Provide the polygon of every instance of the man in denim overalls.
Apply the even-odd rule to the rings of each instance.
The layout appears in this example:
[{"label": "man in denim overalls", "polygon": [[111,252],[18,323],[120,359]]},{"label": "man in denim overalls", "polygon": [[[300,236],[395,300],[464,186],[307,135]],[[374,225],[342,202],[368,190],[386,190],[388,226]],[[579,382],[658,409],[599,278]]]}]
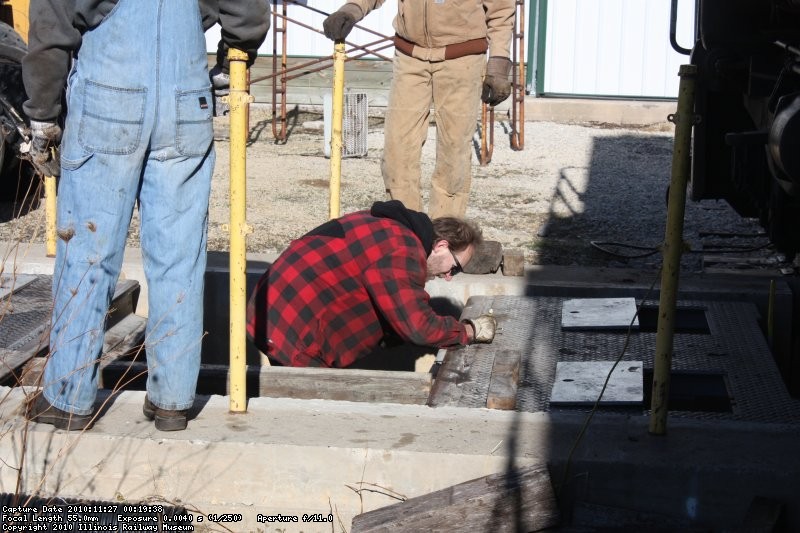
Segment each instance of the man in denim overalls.
[{"label": "man in denim overalls", "polygon": [[[187,426],[187,412],[194,400],[203,332],[203,286],[205,269],[208,201],[215,158],[212,127],[213,97],[208,74],[204,30],[217,21],[223,26],[222,34],[228,45],[254,53],[265,38],[269,23],[269,5],[263,0],[74,0],[33,0],[30,5],[29,53],[22,65],[28,100],[23,107],[31,120],[31,160],[42,173],[61,176],[58,190],[57,251],[53,281],[54,306],[50,336],[50,357],[44,372],[43,392],[28,405],[27,418],[68,430],[85,429],[92,425],[97,386],[98,361],[102,350],[106,316],[120,272],[127,233],[135,202],[139,203],[142,254],[149,291],[149,317],[145,341],[149,370],[144,412],[160,431],[181,430]],[[65,80],[67,109],[59,160],[55,151],[62,133],[58,123]]]}]

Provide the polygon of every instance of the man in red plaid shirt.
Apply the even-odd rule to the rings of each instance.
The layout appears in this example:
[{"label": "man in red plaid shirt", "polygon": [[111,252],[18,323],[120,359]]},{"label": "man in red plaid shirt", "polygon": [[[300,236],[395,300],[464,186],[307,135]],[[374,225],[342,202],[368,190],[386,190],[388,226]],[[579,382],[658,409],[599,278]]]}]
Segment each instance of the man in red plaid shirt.
[{"label": "man in red plaid shirt", "polygon": [[451,316],[440,316],[429,305],[429,296],[424,288],[426,281],[438,277],[450,280],[472,259],[475,246],[481,242],[480,230],[465,220],[448,217],[431,220],[426,214],[406,209],[400,201],[375,202],[370,211],[355,212],[327,222],[291,243],[260,279],[248,305],[248,337],[274,364],[288,366],[347,367],[376,348],[386,335],[396,334],[404,341],[423,346],[444,347],[492,341],[496,327],[495,319],[488,315],[461,322]]}]

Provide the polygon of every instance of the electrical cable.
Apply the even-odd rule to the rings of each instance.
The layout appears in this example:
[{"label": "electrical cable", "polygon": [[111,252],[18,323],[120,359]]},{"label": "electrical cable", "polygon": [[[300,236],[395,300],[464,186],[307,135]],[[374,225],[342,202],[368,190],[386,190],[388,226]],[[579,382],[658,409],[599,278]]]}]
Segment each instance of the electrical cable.
[{"label": "electrical cable", "polygon": [[[590,241],[591,246],[607,254],[617,257],[628,259],[648,257],[660,251],[658,247],[649,247],[609,241]],[[604,246],[611,246],[642,250],[647,250],[646,253],[632,255],[620,254],[604,248]]]},{"label": "electrical cable", "polygon": [[570,450],[565,463],[564,472],[560,483],[557,489],[557,497],[566,483],[573,455],[582,439],[597,409],[609,382],[614,370],[624,356],[628,348],[633,325],[639,315],[640,310],[653,290],[655,285],[659,279],[663,268],[663,264],[659,266],[655,278],[638,305],[629,325],[626,334],[621,352],[614,362],[606,377],[605,381],[597,398],[592,408],[586,418]]},{"label": "electrical cable", "polygon": [[[648,257],[657,253],[661,250],[660,246],[643,246],[611,241],[590,241],[590,245],[604,253],[616,257],[626,259],[632,259]],[[708,247],[714,245],[705,245],[704,249],[698,250],[687,250],[683,252],[686,254],[694,254],[712,252],[716,254],[733,253],[744,253],[758,251],[768,247],[772,244],[769,242],[758,246],[728,246],[727,248],[713,249]],[[641,250],[646,250],[646,253],[636,254],[623,254],[615,252],[606,248],[608,246]]]}]

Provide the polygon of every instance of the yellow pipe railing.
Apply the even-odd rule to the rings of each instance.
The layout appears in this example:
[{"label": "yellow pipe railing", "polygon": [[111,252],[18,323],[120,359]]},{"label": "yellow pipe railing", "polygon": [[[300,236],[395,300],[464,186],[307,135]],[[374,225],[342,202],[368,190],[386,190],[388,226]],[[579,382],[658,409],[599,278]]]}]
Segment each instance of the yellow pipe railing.
[{"label": "yellow pipe railing", "polygon": [[246,222],[246,154],[248,106],[253,99],[247,92],[246,65],[247,53],[231,48],[228,52],[230,68],[230,92],[227,98],[230,110],[230,292],[230,411],[236,413],[246,412],[246,235],[251,231]]},{"label": "yellow pipe railing", "polygon": [[332,113],[330,159],[331,176],[330,181],[330,206],[329,215],[330,219],[338,218],[340,214],[341,166],[342,154],[343,117],[344,97],[344,77],[345,45],[344,41],[336,41],[334,47]]},{"label": "yellow pipe railing", "polygon": [[680,78],[677,113],[670,116],[670,121],[675,122],[675,135],[668,200],[667,222],[663,250],[663,260],[656,340],[656,349],[652,390],[651,415],[649,433],[656,435],[666,434],[666,426],[674,332],[674,324],[676,309],[681,256],[684,246],[682,235],[683,231],[687,183],[690,171],[690,150],[692,127],[695,122],[694,109],[695,79],[698,67],[692,65],[682,65],[679,70]]}]

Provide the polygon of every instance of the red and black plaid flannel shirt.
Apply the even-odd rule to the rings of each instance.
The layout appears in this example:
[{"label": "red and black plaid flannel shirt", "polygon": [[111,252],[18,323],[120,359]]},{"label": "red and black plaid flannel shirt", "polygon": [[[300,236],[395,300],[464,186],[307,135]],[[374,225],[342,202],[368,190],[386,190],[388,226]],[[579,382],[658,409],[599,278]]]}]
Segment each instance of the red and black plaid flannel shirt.
[{"label": "red and black plaid flannel shirt", "polygon": [[248,337],[269,357],[286,366],[313,366],[346,367],[378,346],[385,334],[393,331],[405,341],[418,345],[438,347],[469,343],[465,326],[453,317],[437,315],[429,304],[429,296],[424,289],[427,273],[427,257],[422,244],[413,231],[395,220],[375,217],[366,212],[356,212],[327,223],[329,232],[316,230],[292,242],[261,278],[248,304]]}]

